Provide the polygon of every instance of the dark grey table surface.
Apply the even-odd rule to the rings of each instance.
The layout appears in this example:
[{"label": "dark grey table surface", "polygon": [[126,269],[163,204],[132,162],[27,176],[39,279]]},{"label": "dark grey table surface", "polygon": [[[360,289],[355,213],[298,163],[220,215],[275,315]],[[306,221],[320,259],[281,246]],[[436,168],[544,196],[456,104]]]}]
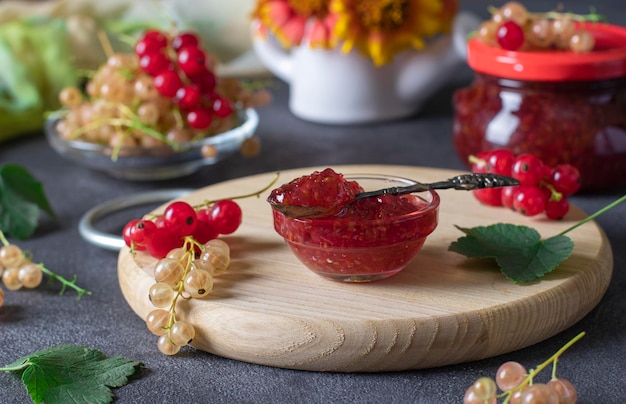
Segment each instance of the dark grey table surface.
[{"label": "dark grey table surface", "polygon": [[[423,110],[414,117],[387,123],[353,126],[327,126],[298,120],[287,109],[289,86],[276,80],[271,88],[274,98],[270,106],[259,109],[260,124],[257,132],[263,143],[261,155],[252,159],[236,156],[183,179],[160,182],[125,182],[75,165],[63,159],[50,148],[41,133],[0,144],[0,164],[17,163],[26,167],[42,182],[60,221],[55,222],[44,216],[35,236],[19,244],[34,254],[36,260],[66,277],[78,276],[79,284],[94,293],[77,302],[72,290],[63,296],[58,296],[59,284],[44,285],[33,291],[6,292],[5,305],[0,308],[0,366],[40,349],[62,343],[80,344],[144,363],[147,369],[138,379],[114,391],[118,403],[289,402],[371,402],[460,403],[467,387],[481,375],[491,376],[503,361],[517,360],[531,368],[540,363],[583,329],[588,335],[566,353],[559,365],[559,375],[572,380],[579,390],[579,403],[619,403],[626,398],[626,300],[622,294],[626,288],[626,203],[596,219],[612,244],[614,256],[614,275],[607,292],[597,307],[578,323],[554,337],[519,351],[481,361],[425,370],[387,373],[321,373],[289,370],[245,363],[190,349],[183,349],[178,356],[168,357],[158,353],[155,337],[147,331],[143,320],[134,314],[121,294],[116,273],[117,254],[86,243],[79,235],[78,224],[82,215],[92,207],[107,200],[144,191],[174,188],[197,188],[238,177],[299,167],[351,164],[395,164],[457,169],[464,168],[454,151],[451,139],[452,114],[451,95],[456,88],[468,85],[473,74],[464,67],[448,85],[431,98]],[[579,0],[564,3],[568,11],[585,12],[593,5],[612,22],[626,26],[626,8],[621,0],[599,1],[589,5]],[[3,372],[0,376],[0,404],[29,402],[21,380]],[[572,202],[588,213],[593,213],[625,193],[625,188],[607,192],[573,196]],[[461,1],[461,8],[486,16],[486,8],[491,2]],[[118,230],[128,220],[144,212],[139,211],[105,224],[105,230]],[[525,2],[532,10],[546,10],[546,2]]]}]

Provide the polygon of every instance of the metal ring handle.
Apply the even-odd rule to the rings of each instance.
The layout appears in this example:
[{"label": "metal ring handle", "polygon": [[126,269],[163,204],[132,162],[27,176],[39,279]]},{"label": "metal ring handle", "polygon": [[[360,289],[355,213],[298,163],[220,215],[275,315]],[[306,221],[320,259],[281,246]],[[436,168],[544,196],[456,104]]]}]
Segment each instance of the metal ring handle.
[{"label": "metal ring handle", "polygon": [[120,250],[125,244],[123,238],[119,235],[114,235],[100,231],[95,228],[95,223],[103,217],[128,208],[141,205],[160,202],[164,202],[178,198],[186,194],[190,193],[193,189],[172,189],[168,190],[150,191],[122,197],[105,202],[91,209],[84,214],[81,219],[78,227],[80,235],[89,243],[102,248],[110,250]]}]

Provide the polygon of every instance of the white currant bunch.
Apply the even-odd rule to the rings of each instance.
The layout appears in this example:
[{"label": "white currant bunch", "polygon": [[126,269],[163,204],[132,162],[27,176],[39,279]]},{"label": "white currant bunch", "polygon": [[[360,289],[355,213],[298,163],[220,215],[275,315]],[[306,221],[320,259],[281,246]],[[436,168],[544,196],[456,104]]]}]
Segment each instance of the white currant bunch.
[{"label": "white currant bunch", "polygon": [[146,316],[146,323],[148,330],[159,337],[157,344],[159,351],[167,355],[174,355],[178,353],[181,347],[189,345],[195,336],[195,328],[191,323],[177,318],[176,307],[179,298],[187,299],[207,297],[213,289],[213,279],[226,271],[230,263],[230,247],[225,241],[216,238],[210,240],[203,244],[198,243],[193,237],[186,237],[183,246],[171,250],[167,255],[156,262],[154,269],[155,284],[149,289],[148,296],[155,309]]},{"label": "white currant bunch", "polygon": [[[504,362],[498,369],[494,378],[488,377],[480,377],[467,389],[463,400],[463,404],[496,404],[498,399],[503,399],[502,403],[507,404],[536,403],[546,403],[575,404],[577,399],[577,391],[575,387],[569,380],[556,377],[556,364],[562,354],[586,334],[582,332],[571,340],[544,362],[535,368],[529,371],[520,363],[513,361]],[[552,365],[552,372],[550,380],[546,383],[538,383],[533,379],[549,365]],[[497,394],[499,388],[501,393]]]},{"label": "white currant bunch", "polygon": [[[43,264],[36,264],[31,259],[18,245],[9,243],[1,230],[0,233],[0,275],[1,281],[7,290],[15,291],[22,288],[33,289],[39,286],[42,282],[44,273],[51,277],[51,279],[60,281],[63,286],[61,292],[62,295],[68,286],[76,290],[80,297],[85,294],[91,294],[91,292],[79,287],[75,283],[75,279],[70,281],[46,268]],[[0,308],[4,302],[4,291],[0,287]]]}]

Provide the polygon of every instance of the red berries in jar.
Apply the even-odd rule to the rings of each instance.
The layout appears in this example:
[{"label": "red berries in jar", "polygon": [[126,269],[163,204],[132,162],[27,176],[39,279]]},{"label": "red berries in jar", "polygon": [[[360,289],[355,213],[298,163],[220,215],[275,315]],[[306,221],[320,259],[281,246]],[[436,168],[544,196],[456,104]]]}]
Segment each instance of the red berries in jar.
[{"label": "red berries in jar", "polygon": [[550,50],[530,52],[510,51],[473,39],[468,42],[468,63],[475,72],[474,82],[468,87],[458,90],[453,97],[455,112],[453,128],[453,142],[460,159],[467,163],[469,156],[488,150],[505,148],[517,155],[529,153],[541,159],[546,165],[569,164],[580,171],[582,191],[599,190],[626,185],[626,80],[626,28],[602,23],[583,23],[583,27],[595,37],[595,49],[584,54],[560,50]]}]

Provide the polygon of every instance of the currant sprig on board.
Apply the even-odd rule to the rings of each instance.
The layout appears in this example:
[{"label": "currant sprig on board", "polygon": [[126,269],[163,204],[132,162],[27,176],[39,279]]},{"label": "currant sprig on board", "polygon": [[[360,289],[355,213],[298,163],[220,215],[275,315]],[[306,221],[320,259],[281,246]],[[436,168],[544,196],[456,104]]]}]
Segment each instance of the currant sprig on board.
[{"label": "currant sprig on board", "polygon": [[261,189],[252,193],[219,200],[206,200],[198,205],[194,206],[184,201],[174,201],[168,204],[162,214],[148,216],[144,218],[131,220],[124,228],[123,237],[127,246],[131,248],[131,253],[140,252],[146,253],[159,260],[153,266],[155,282],[148,291],[148,297],[155,309],[150,312],[145,319],[148,330],[159,337],[157,344],[159,351],[167,355],[176,355],[182,347],[190,344],[195,336],[195,326],[188,321],[179,318],[176,309],[180,299],[199,299],[208,296],[213,289],[214,278],[225,273],[230,264],[230,247],[228,243],[217,237],[234,233],[239,227],[242,221],[242,210],[235,200],[250,197],[257,197],[272,186],[279,179],[277,174],[268,185]]},{"label": "currant sprig on board", "polygon": [[481,203],[491,206],[503,206],[518,212],[526,216],[535,216],[545,212],[546,217],[553,220],[562,219],[569,210],[569,202],[568,197],[574,194],[581,188],[581,178],[579,170],[575,166],[566,163],[558,164],[553,167],[549,166],[533,154],[527,153],[517,155],[506,149],[496,149],[482,152],[475,156],[473,155],[469,157],[472,172],[485,172],[514,177],[520,182],[519,186],[471,191]]}]

